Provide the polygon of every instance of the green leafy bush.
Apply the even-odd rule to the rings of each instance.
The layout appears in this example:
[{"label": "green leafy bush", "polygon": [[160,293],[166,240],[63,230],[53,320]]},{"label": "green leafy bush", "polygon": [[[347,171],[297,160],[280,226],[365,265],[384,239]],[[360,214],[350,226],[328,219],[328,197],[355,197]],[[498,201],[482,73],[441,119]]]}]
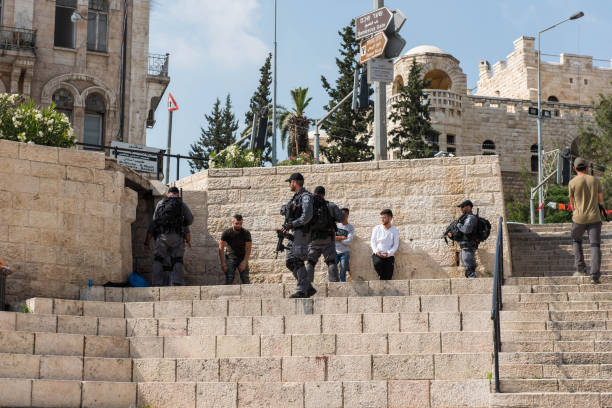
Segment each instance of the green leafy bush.
[{"label": "green leafy bush", "polygon": [[38,109],[32,100],[26,100],[16,94],[0,93],[0,139],[4,139],[21,142],[60,147],[73,147],[76,140],[69,120],[65,115],[56,111],[53,104],[48,108]]},{"label": "green leafy bush", "polygon": [[210,168],[232,168],[255,167],[259,167],[263,165],[261,154],[259,151],[255,151],[248,149],[244,149],[234,144],[218,152],[211,152],[210,157]]},{"label": "green leafy bush", "polygon": [[279,166],[304,165],[314,164],[315,160],[310,152],[301,152],[296,156],[292,156],[285,160],[276,164]]}]

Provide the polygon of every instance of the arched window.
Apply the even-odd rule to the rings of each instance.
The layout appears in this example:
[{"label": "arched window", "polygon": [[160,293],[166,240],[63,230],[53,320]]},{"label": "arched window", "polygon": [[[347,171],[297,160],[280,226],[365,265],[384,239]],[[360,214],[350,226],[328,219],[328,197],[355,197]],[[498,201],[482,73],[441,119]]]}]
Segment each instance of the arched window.
[{"label": "arched window", "polygon": [[483,153],[481,154],[486,155],[495,155],[495,144],[493,141],[489,140],[485,140],[482,145]]},{"label": "arched window", "polygon": [[103,52],[107,51],[108,12],[108,4],[106,0],[89,0],[88,21],[87,44],[87,49],[91,51]]},{"label": "arched window", "polygon": [[538,170],[538,144],[535,144],[531,145],[530,150],[532,154],[531,159],[531,171],[533,172],[537,172]]},{"label": "arched window", "polygon": [[556,96],[552,95],[550,96],[549,96],[547,100],[550,102],[559,102],[558,98]]},{"label": "arched window", "polygon": [[436,69],[428,72],[424,77],[424,81],[430,81],[426,88],[431,89],[450,90],[452,86],[452,81],[447,73],[441,70]]},{"label": "arched window", "polygon": [[404,85],[402,77],[398,75],[395,79],[392,90],[392,95],[396,95],[400,93],[400,86],[402,86]]},{"label": "arched window", "polygon": [[65,114],[72,124],[73,112],[74,104],[72,94],[68,91],[64,89],[59,89],[53,94],[52,99],[56,111]]},{"label": "arched window", "polygon": [[87,96],[85,103],[84,132],[83,142],[86,143],[96,145],[104,145],[104,118],[106,110],[104,99],[98,93],[92,93]]}]

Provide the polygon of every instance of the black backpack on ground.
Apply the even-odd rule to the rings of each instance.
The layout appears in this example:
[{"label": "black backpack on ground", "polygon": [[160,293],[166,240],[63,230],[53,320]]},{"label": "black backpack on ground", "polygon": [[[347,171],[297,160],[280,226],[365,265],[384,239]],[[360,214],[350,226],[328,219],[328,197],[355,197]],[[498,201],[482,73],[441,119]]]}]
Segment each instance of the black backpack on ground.
[{"label": "black backpack on ground", "polygon": [[165,197],[155,212],[155,219],[160,233],[168,233],[172,232],[177,233],[182,233],[184,219],[182,201],[180,197]]},{"label": "black backpack on ground", "polygon": [[336,224],[327,201],[320,196],[314,195],[313,198],[313,216],[310,222],[310,231],[312,235],[312,239],[320,239],[334,234],[336,229]]}]

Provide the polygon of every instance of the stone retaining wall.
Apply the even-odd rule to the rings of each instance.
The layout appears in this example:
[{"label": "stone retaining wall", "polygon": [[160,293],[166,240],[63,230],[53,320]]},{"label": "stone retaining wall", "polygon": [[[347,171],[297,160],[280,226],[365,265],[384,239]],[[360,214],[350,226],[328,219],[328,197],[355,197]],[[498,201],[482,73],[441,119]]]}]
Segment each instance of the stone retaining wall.
[{"label": "stone retaining wall", "polygon": [[7,301],[13,302],[34,296],[78,298],[79,288],[87,285],[90,278],[96,284],[103,284],[109,281],[124,282],[132,269],[132,247],[131,224],[136,218],[137,193],[126,186],[124,172],[107,168],[103,153],[26,144],[0,140],[0,258],[12,266],[14,272],[7,280]]},{"label": "stone retaining wall", "polygon": [[[372,228],[380,222],[379,213],[384,208],[392,208],[394,215],[394,225],[399,229],[401,241],[396,259],[396,279],[453,277],[464,275],[458,266],[457,247],[448,247],[440,237],[446,225],[460,214],[457,204],[467,198],[471,199],[480,210],[480,214],[490,220],[493,225],[492,237],[478,250],[479,274],[486,275],[493,272],[497,220],[505,214],[499,160],[497,156],[474,156],[449,158],[277,167],[233,169],[210,169],[177,181],[177,186],[183,188],[185,202],[193,209],[195,220],[192,230],[194,248],[186,252],[187,281],[192,284],[222,284],[224,279],[219,266],[217,243],[223,230],[231,226],[231,218],[234,213],[241,213],[245,218],[244,227],[251,231],[254,243],[250,265],[252,282],[272,282],[293,281],[291,275],[285,267],[284,254],[275,259],[276,230],[284,220],[279,213],[280,206],[288,201],[292,195],[285,180],[290,173],[298,171],[304,175],[306,188],[311,191],[319,184],[327,188],[327,199],[351,210],[350,223],[355,226],[356,235],[351,254],[351,278],[359,280],[378,279],[372,267],[369,241]],[[322,260],[318,265],[316,281],[327,279]]]}]

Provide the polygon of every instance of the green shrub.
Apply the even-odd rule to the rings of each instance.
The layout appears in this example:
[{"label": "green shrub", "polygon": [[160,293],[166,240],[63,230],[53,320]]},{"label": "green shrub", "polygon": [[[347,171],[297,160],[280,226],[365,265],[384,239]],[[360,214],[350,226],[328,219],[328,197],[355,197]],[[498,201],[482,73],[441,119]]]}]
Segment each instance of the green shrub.
[{"label": "green shrub", "polygon": [[303,165],[309,165],[315,163],[315,159],[310,152],[301,152],[296,156],[292,156],[285,160],[276,164],[279,166]]},{"label": "green shrub", "polygon": [[0,139],[4,139],[21,142],[60,147],[73,147],[76,140],[69,120],[65,115],[56,111],[53,104],[48,108],[38,109],[32,100],[25,99],[16,94],[0,93]]},{"label": "green shrub", "polygon": [[261,152],[248,149],[244,149],[234,144],[233,144],[218,152],[211,152],[210,157],[210,168],[234,168],[255,167],[259,167],[263,165],[261,154]]}]

